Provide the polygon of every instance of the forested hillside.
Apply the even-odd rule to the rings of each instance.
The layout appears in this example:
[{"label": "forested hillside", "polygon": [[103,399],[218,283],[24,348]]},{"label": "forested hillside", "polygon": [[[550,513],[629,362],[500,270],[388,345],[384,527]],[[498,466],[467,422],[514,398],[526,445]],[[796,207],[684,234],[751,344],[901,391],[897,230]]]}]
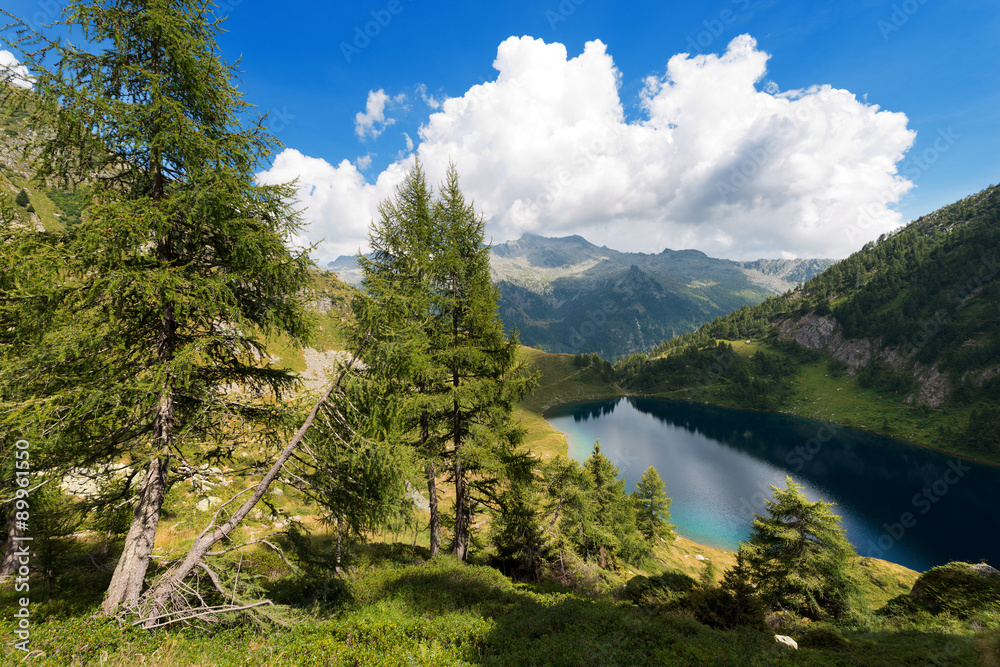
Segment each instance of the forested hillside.
[{"label": "forested hillside", "polygon": [[[647,355],[634,355],[616,364],[620,380],[637,390],[703,396],[708,390],[721,400],[748,407],[797,411],[796,402],[808,403],[826,391],[819,384],[841,379],[871,412],[879,412],[871,402],[880,402],[886,418],[879,420],[848,406],[839,416],[859,425],[991,460],[998,454],[1000,417],[996,404],[1000,394],[1000,271],[1000,188],[994,186],[917,220],[892,235],[881,237],[796,289],[753,306],[743,307],[691,333],[664,342]],[[908,415],[906,431],[890,426],[895,414]],[[811,368],[823,367],[822,383]]]}]

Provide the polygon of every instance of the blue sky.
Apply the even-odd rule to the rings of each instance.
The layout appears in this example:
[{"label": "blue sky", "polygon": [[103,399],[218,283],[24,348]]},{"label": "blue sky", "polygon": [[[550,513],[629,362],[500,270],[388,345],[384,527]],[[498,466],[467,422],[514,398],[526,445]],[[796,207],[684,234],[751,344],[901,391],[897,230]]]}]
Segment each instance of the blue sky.
[{"label": "blue sky", "polygon": [[[943,2],[939,0],[808,2],[737,0],[698,3],[589,0],[490,3],[408,0],[273,3],[256,0],[222,0],[222,11],[230,16],[219,45],[228,61],[241,57],[241,88],[249,101],[271,114],[273,132],[288,148],[260,178],[271,181],[299,176],[309,242],[323,241],[316,254],[322,262],[365,247],[365,233],[379,200],[390,194],[417,154],[435,182],[451,159],[488,220],[488,234],[495,243],[529,232],[557,236],[575,233],[617,249],[649,252],[693,246],[719,257],[843,256],[886,231],[1000,180],[1000,3],[992,1]],[[50,12],[47,1],[5,0],[9,10],[29,20]]]}]

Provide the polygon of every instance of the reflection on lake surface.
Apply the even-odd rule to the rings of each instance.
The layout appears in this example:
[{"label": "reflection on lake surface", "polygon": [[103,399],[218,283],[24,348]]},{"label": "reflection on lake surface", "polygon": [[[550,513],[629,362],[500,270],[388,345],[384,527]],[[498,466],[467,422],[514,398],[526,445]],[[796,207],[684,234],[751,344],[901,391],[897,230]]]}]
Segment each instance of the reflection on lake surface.
[{"label": "reflection on lake surface", "polygon": [[628,398],[558,406],[545,413],[548,421],[567,436],[570,457],[580,461],[588,458],[595,440],[600,439],[603,452],[617,465],[631,490],[649,465],[655,466],[673,499],[672,519],[683,536],[708,545],[733,550],[748,534],[754,513],[765,513],[764,499],[771,499],[770,485],[784,487],[786,474],[805,487],[807,498],[835,502],[848,537],[859,554],[883,558],[921,571],[954,560],[1000,564],[1000,531],[996,531],[1000,507],[1000,469],[969,462],[887,438],[789,415],[760,413],[654,399]]}]

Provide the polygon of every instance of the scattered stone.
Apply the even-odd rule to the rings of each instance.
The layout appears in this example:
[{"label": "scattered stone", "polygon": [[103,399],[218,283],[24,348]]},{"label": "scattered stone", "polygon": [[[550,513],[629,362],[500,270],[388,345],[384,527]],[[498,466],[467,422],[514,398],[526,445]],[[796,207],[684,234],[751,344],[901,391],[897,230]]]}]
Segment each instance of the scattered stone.
[{"label": "scattered stone", "polygon": [[196,507],[199,511],[206,512],[212,508],[218,506],[222,502],[221,498],[213,496],[209,496],[204,498],[197,503]]},{"label": "scattered stone", "polygon": [[698,554],[699,555],[695,555],[694,558],[700,561],[704,561],[708,560],[707,558],[702,555]]},{"label": "scattered stone", "polygon": [[407,493],[408,497],[413,501],[414,505],[418,510],[425,511],[429,510],[430,506],[429,500],[425,497],[414,487],[407,481],[406,483]]},{"label": "scattered stone", "polygon": [[99,465],[94,468],[77,468],[69,470],[63,477],[60,483],[61,490],[68,495],[86,499],[92,499],[99,496],[102,488],[110,482],[119,481],[127,478],[133,472],[132,468],[125,466],[117,467],[113,465]]}]

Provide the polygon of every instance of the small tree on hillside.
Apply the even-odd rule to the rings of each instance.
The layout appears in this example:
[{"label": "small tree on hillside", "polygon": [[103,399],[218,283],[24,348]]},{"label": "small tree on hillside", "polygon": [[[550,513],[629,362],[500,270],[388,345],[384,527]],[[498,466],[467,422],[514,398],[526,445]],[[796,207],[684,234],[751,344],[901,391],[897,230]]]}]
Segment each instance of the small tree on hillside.
[{"label": "small tree on hillside", "polygon": [[591,538],[583,545],[587,553],[598,558],[599,564],[603,567],[610,566],[610,561],[600,556],[602,550],[611,556],[634,562],[648,554],[649,549],[637,527],[633,501],[625,491],[625,480],[621,478],[618,468],[601,452],[600,441],[596,441],[591,456],[582,464],[592,480],[597,521],[604,530],[592,532]]},{"label": "small tree on hillside", "polygon": [[751,579],[765,604],[774,609],[787,609],[813,619],[842,618],[854,608],[858,601],[859,586],[853,561],[856,555],[840,524],[840,517],[831,513],[832,504],[821,500],[808,501],[802,492],[802,487],[787,476],[785,490],[772,486],[775,499],[766,501],[767,516],[755,516],[748,542],[744,546]]},{"label": "small tree on hillside", "polygon": [[393,198],[381,204],[379,220],[373,224],[370,235],[373,251],[371,258],[360,258],[366,294],[354,302],[358,334],[373,337],[364,359],[370,374],[382,387],[384,400],[393,402],[405,437],[425,459],[431,506],[431,553],[436,553],[440,545],[437,503],[438,465],[444,463],[455,490],[453,553],[465,560],[469,548],[472,513],[480,506],[498,507],[502,486],[525,470],[525,454],[519,451],[522,431],[512,418],[514,406],[532,387],[534,378],[518,355],[517,336],[505,334],[497,311],[498,293],[489,278],[489,246],[484,243],[485,222],[461,193],[456,170],[452,166],[436,200],[426,182],[421,165],[417,163]]},{"label": "small tree on hillside", "polygon": [[665,485],[654,467],[650,466],[644,473],[632,495],[636,513],[636,522],[639,529],[651,544],[655,539],[672,540],[674,535],[673,530],[674,526],[670,524],[670,509],[672,501],[666,492]]},{"label": "small tree on hillside", "polygon": [[18,193],[15,199],[15,203],[22,208],[27,206],[30,202],[30,198],[26,191],[22,188]]}]

